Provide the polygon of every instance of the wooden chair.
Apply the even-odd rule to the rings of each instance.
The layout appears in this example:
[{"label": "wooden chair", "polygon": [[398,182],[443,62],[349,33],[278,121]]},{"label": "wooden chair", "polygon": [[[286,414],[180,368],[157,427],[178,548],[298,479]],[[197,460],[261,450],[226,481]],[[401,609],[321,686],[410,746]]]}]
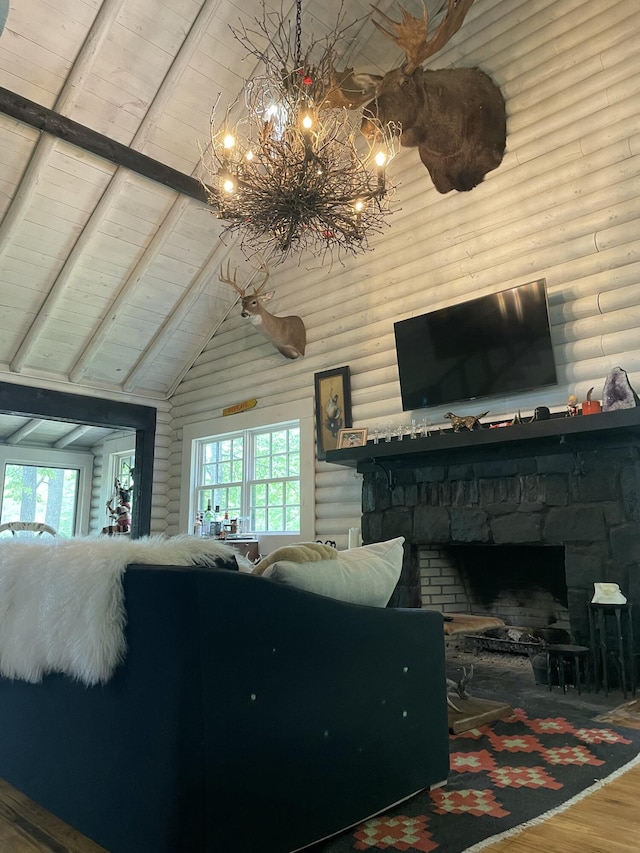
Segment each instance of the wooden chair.
[{"label": "wooden chair", "polygon": [[16,521],[0,524],[0,533],[9,530],[14,536],[18,532],[32,532],[40,537],[44,533],[46,533],[56,537],[57,532],[54,528],[47,524],[38,522]]}]

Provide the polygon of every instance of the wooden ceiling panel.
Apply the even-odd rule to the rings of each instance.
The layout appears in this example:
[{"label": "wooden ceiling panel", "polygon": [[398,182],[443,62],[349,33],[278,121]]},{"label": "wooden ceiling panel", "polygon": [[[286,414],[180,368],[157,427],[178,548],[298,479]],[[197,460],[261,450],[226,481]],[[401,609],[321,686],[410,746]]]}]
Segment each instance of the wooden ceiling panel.
[{"label": "wooden ceiling panel", "polygon": [[102,345],[96,358],[92,359],[90,367],[85,374],[85,378],[91,382],[119,383],[127,376],[131,364],[136,362],[140,354],[140,350],[137,346],[133,346],[133,342],[137,340],[137,332],[132,329],[132,336],[124,343],[109,342]]},{"label": "wooden ceiling panel", "polygon": [[[212,228],[198,228],[199,221],[185,215],[177,227],[173,230],[164,244],[162,251],[163,255],[193,266],[195,271],[202,269],[212,251],[219,243],[216,230],[220,226],[215,219],[212,223]],[[203,211],[196,211],[199,220],[203,219]],[[193,208],[186,213],[193,213]]]},{"label": "wooden ceiling panel", "polygon": [[126,178],[121,189],[110,206],[109,214],[117,216],[120,211],[143,221],[143,231],[149,225],[157,227],[162,220],[169,212],[177,197],[175,192],[150,181],[145,180],[136,175],[122,170]]},{"label": "wooden ceiling panel", "polygon": [[66,79],[78,50],[86,38],[91,22],[80,23],[68,14],[68,8],[76,4],[66,4],[66,9],[56,9],[41,0],[21,0],[20,4],[12,2],[3,37],[0,65],[3,71],[3,85],[45,106],[52,107]]},{"label": "wooden ceiling panel", "polygon": [[144,286],[133,291],[127,303],[130,309],[139,309],[142,313],[151,316],[156,315],[161,318],[172,312],[177,302],[184,292],[189,281],[186,271],[182,268],[183,286],[180,287],[176,276],[172,276],[170,280],[164,279],[153,275],[151,270],[145,275]]},{"label": "wooden ceiling panel", "polygon": [[[181,14],[185,4],[177,1],[160,3],[155,0],[141,0],[135,4],[124,4],[118,19],[118,25],[123,28],[129,30],[135,40],[142,39],[172,58],[178,51],[194,19]],[[191,4],[191,12],[195,18],[198,8]]]},{"label": "wooden ceiling panel", "polygon": [[6,252],[10,255],[16,246],[28,252],[32,246],[37,246],[40,260],[46,262],[51,274],[55,275],[63,263],[74,241],[76,235],[69,229],[63,232],[57,231],[47,225],[41,225],[27,219],[23,219],[13,236],[11,245]]}]

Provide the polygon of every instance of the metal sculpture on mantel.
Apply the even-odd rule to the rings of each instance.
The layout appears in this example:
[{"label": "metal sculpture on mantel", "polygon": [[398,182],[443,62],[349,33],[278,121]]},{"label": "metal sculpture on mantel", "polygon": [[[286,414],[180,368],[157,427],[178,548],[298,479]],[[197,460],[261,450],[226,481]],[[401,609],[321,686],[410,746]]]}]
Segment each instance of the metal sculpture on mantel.
[{"label": "metal sculpture on mantel", "polygon": [[264,335],[276,348],[281,354],[290,359],[295,359],[304,356],[306,344],[306,329],[304,323],[300,317],[295,315],[280,317],[273,315],[262,305],[273,297],[274,291],[263,292],[269,277],[269,271],[265,264],[260,265],[265,276],[259,287],[253,286],[252,292],[246,293],[249,282],[242,288],[237,282],[237,270],[235,270],[232,279],[230,273],[230,265],[227,264],[226,276],[221,269],[219,276],[220,281],[231,286],[240,296],[242,308],[241,316],[249,319],[256,329]]},{"label": "metal sculpture on mantel", "polygon": [[450,419],[454,432],[458,432],[464,429],[469,430],[480,429],[482,425],[479,420],[490,413],[487,411],[479,415],[460,416],[448,411],[443,417]]}]

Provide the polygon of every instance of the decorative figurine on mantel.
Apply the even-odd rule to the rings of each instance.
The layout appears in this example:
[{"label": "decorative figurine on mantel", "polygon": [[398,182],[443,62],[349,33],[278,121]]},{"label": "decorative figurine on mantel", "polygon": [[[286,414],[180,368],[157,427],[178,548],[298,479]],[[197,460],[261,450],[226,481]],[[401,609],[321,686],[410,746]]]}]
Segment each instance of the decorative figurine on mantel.
[{"label": "decorative figurine on mantel", "polygon": [[482,428],[480,420],[490,412],[488,411],[479,415],[458,416],[451,412],[448,412],[443,416],[451,421],[454,433],[464,429],[472,431],[471,430]]},{"label": "decorative figurine on mantel", "polygon": [[567,415],[571,417],[576,416],[578,412],[578,397],[574,394],[569,396],[567,404]]},{"label": "decorative figurine on mantel", "polygon": [[602,409],[600,401],[596,400],[592,400],[592,396],[594,389],[592,386],[587,393],[586,398],[582,403],[582,414],[585,415],[600,413]]}]

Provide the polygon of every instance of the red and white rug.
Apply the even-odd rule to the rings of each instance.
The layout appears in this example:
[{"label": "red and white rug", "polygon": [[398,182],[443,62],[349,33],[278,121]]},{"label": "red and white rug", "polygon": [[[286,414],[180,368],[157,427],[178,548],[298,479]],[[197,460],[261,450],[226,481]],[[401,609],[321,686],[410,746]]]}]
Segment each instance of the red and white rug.
[{"label": "red and white rug", "polygon": [[350,851],[402,851],[406,853],[475,853],[499,838],[514,833],[563,809],[640,761],[640,731],[612,726],[586,719],[571,719],[564,715],[544,717],[517,708],[511,717],[450,737],[450,773],[447,785],[431,792],[425,792],[337,837],[314,848],[317,853],[346,853]]}]

